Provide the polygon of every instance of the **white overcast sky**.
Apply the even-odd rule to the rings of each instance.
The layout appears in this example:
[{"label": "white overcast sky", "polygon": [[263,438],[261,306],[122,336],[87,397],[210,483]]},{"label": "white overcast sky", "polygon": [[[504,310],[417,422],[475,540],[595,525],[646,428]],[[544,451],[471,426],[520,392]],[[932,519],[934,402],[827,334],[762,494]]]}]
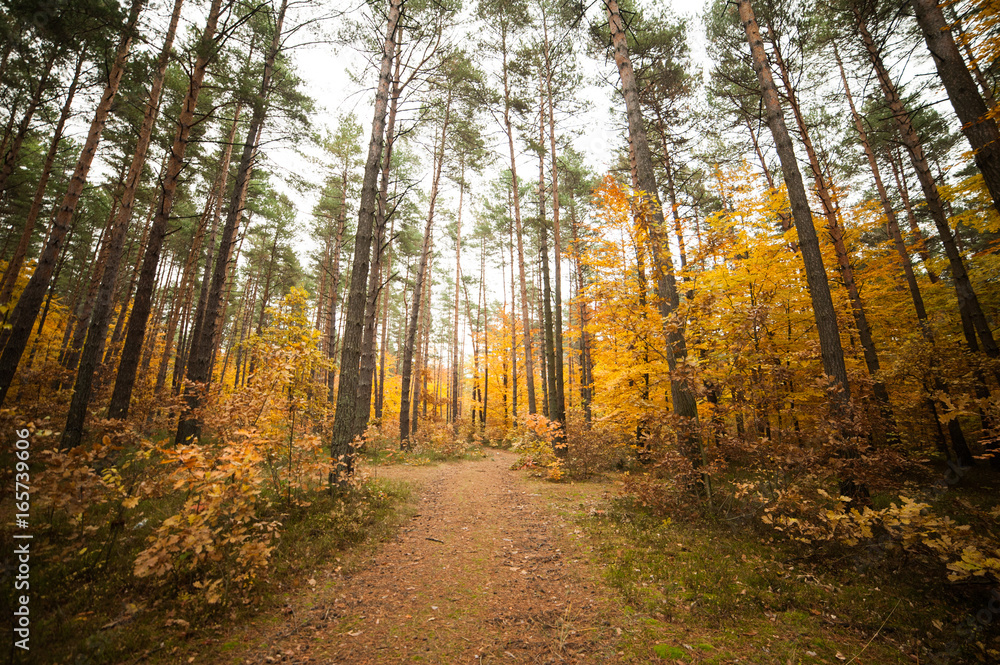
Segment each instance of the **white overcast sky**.
[{"label": "white overcast sky", "polygon": [[[317,107],[313,122],[316,128],[333,130],[342,114],[353,112],[363,127],[365,145],[370,131],[373,94],[352,81],[348,72],[367,66],[364,60],[349,48],[327,44],[321,44],[295,49],[293,55],[305,91],[315,100]],[[607,85],[588,85],[581,93],[593,106],[583,122],[576,123],[583,131],[573,145],[588,158],[590,166],[598,173],[604,172],[612,161],[620,140],[609,112],[615,91]],[[700,14],[707,3],[703,0],[665,0],[677,16],[689,18],[692,26],[690,41],[694,62],[704,63],[704,41]],[[324,177],[320,167],[306,162],[291,151],[276,148],[267,155],[278,172],[293,171],[319,185]],[[581,52],[581,66],[586,74],[592,78],[602,71],[617,84],[618,79],[612,62],[597,62]],[[298,218],[303,225],[308,223],[311,211],[317,197],[316,193],[299,194],[283,188],[294,199],[298,209]],[[303,233],[298,246],[304,254],[314,246]],[[525,156],[524,172],[531,173],[537,170],[537,163],[529,163],[529,157]],[[487,133],[500,140],[496,127],[486,127]],[[445,204],[454,207],[457,201],[445,193]],[[506,146],[498,143],[496,147],[502,157],[506,157]],[[491,179],[496,173],[486,173],[485,179]],[[466,207],[466,216],[472,208]]]}]

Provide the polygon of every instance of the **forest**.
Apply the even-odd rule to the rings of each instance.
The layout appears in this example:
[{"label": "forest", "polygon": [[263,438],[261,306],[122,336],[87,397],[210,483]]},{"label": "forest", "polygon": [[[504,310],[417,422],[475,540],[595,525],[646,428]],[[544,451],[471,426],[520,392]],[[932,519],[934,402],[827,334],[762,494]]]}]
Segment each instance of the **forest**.
[{"label": "forest", "polygon": [[720,0],[683,4],[666,0],[358,0],[0,0],[0,516],[4,657],[15,663],[462,663],[1000,663],[1000,347],[1000,0]]}]

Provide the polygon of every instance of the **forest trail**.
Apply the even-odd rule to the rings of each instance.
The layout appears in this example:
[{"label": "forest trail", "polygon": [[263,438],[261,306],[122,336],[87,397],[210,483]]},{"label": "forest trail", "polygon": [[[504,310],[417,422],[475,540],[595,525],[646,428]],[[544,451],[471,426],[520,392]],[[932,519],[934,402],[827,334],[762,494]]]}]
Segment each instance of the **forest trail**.
[{"label": "forest trail", "polygon": [[239,641],[250,647],[239,660],[220,658],[219,663],[340,663],[359,665],[374,663],[603,663],[616,661],[616,603],[592,562],[586,535],[572,525],[565,509],[591,509],[600,499],[600,485],[552,485],[532,482],[510,468],[516,457],[512,453],[491,451],[486,459],[422,467],[399,466],[370,468],[370,474],[414,484],[416,512],[390,541],[385,543],[349,576],[341,577],[331,564],[330,580],[318,580],[315,590],[301,591],[307,598],[292,599],[277,624],[263,620],[261,630],[252,629]]}]

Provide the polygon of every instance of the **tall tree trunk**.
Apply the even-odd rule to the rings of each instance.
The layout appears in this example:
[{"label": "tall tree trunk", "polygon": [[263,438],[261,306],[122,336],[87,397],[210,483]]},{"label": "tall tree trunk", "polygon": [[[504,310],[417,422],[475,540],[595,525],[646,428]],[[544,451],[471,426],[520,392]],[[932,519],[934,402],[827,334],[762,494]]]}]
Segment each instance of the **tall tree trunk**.
[{"label": "tall tree trunk", "polygon": [[[948,259],[960,309],[969,319],[987,355],[994,358],[1000,357],[1000,352],[973,288],[947,218],[935,180],[932,174],[921,143],[885,66],[878,48],[859,9],[853,6],[858,29],[889,107],[895,119],[903,143],[909,153],[922,188],[927,206],[936,225]],[[966,335],[970,348],[975,344],[975,336]]]},{"label": "tall tree trunk", "polygon": [[528,304],[523,245],[523,232],[520,205],[520,197],[516,166],[516,154],[514,144],[512,123],[510,118],[511,100],[508,73],[506,30],[502,34],[502,69],[504,92],[504,129],[508,139],[514,210],[514,217],[517,241],[519,275],[525,361],[525,371],[529,414],[535,414],[537,408],[535,392],[530,320]]},{"label": "tall tree trunk", "polygon": [[[562,252],[558,168],[554,112],[554,98],[552,86],[552,65],[547,27],[543,3],[543,22],[544,54],[546,65],[545,81],[548,111],[549,139],[551,172],[553,239],[554,281],[554,362],[555,382],[554,419],[562,425],[558,438],[559,444],[565,444],[565,425],[566,421],[565,403],[562,306],[561,257]],[[556,449],[566,452],[565,445],[561,445]]]},{"label": "tall tree trunk", "polygon": [[[195,308],[195,321],[200,320],[203,315],[207,298],[207,289],[203,286],[209,284],[218,224],[220,220],[222,203],[225,197],[233,144],[242,106],[238,103],[235,110],[234,117],[219,160],[218,171],[197,232],[189,253],[182,284],[184,295],[183,308],[188,308],[194,292],[195,278],[206,226],[210,224],[209,240],[207,245],[199,298]],[[164,349],[158,370],[155,389],[159,392],[165,384],[167,369],[179,315],[181,308],[174,308],[168,321]],[[172,384],[176,389],[184,372],[183,354],[179,350],[175,359]]]},{"label": "tall tree trunk", "polygon": [[[381,425],[383,413],[387,350],[389,311],[389,292],[388,285],[392,278],[392,253],[388,257],[388,262],[386,268],[386,277],[383,295],[381,331],[378,385],[375,403],[375,416]],[[394,238],[395,216],[393,216],[389,237],[390,240]]]},{"label": "tall tree trunk", "polygon": [[72,109],[72,104],[77,88],[85,56],[81,53],[77,60],[73,78],[67,90],[66,97],[53,133],[49,148],[45,158],[33,200],[27,216],[24,229],[13,254],[5,270],[0,293],[0,305],[5,305],[10,299],[32,238],[43,203],[46,189],[51,176],[53,167],[66,123]]},{"label": "tall tree trunk", "polygon": [[[330,302],[328,310],[326,330],[327,348],[327,357],[333,362],[336,358],[338,345],[337,328],[337,309],[340,287],[340,257],[346,225],[346,201],[347,171],[343,175],[344,186],[334,246],[330,293]],[[336,378],[337,374],[336,367],[330,367],[327,378],[328,400],[331,404],[335,401]]]},{"label": "tall tree trunk", "polygon": [[230,263],[237,240],[237,234],[249,183],[255,163],[261,132],[268,110],[268,100],[271,90],[275,61],[282,44],[282,29],[288,0],[283,0],[275,17],[274,34],[265,56],[261,83],[249,125],[218,249],[203,317],[196,324],[192,334],[185,377],[191,385],[185,387],[185,405],[178,424],[175,442],[181,443],[200,435],[200,422],[196,412],[202,401],[203,391],[199,384],[207,385],[210,380],[226,303],[223,294],[227,286]]},{"label": "tall tree trunk", "polygon": [[108,80],[94,114],[85,143],[48,239],[31,278],[13,310],[11,327],[5,339],[0,338],[0,345],[3,349],[0,359],[0,406],[2,406],[17,369],[50,282],[53,270],[78,202],[86,184],[88,174],[113,102],[118,90],[135,34],[135,28],[145,0],[133,0],[124,33],[118,45],[115,58],[109,71]]},{"label": "tall tree trunk", "polygon": [[921,326],[926,326],[927,314],[910,258],[903,239],[896,214],[889,199],[888,194],[882,179],[876,156],[871,146],[863,120],[856,108],[836,42],[833,42],[832,47],[856,130],[865,153],[886,219],[888,232],[893,241],[914,305]]},{"label": "tall tree trunk", "polygon": [[412,406],[414,410],[414,423],[410,422],[410,394],[414,371],[413,363],[414,347],[416,342],[424,290],[424,282],[427,277],[431,249],[434,215],[440,179],[445,156],[447,133],[451,109],[451,94],[449,90],[440,137],[440,142],[435,159],[435,168],[431,188],[427,220],[425,226],[420,260],[417,273],[409,316],[406,340],[403,351],[400,421],[400,435],[401,445],[405,446],[416,421],[415,411],[419,386],[419,361],[416,369],[418,374],[414,386],[414,397]]},{"label": "tall tree trunk", "polygon": [[[542,295],[543,295],[541,270],[540,266],[537,266],[532,280],[533,288],[534,303],[537,307],[536,312],[539,329],[539,353],[542,394],[543,416],[550,419],[549,388],[551,384],[549,380],[545,339],[546,328]],[[541,252],[539,252],[539,262],[541,262]]]},{"label": "tall tree trunk", "polygon": [[418,327],[422,340],[417,341],[418,350],[414,366],[415,379],[413,383],[414,391],[412,402],[411,435],[416,435],[419,423],[419,408],[421,404],[421,395],[423,395],[423,417],[427,416],[426,398],[427,392],[427,368],[429,361],[429,342],[431,322],[430,317],[431,295],[431,286],[433,270],[433,235],[430,242],[428,259],[427,272],[425,276],[422,297],[421,316],[422,320]]},{"label": "tall tree trunk", "polygon": [[109,364],[112,358],[117,355],[118,349],[121,343],[125,328],[124,322],[126,321],[129,309],[129,305],[137,282],[152,221],[156,208],[154,203],[149,210],[144,223],[142,236],[137,246],[134,265],[130,271],[130,279],[128,284],[125,288],[121,300],[121,304],[109,347],[104,359],[104,364]]},{"label": "tall tree trunk", "polygon": [[[120,201],[117,192],[113,197],[114,203],[98,244],[99,249],[96,259],[93,263],[87,295],[77,313],[77,321],[68,353],[64,355],[63,365],[68,370],[76,370],[89,328],[91,317],[100,289],[105,267],[110,253],[110,244],[104,241],[111,235],[115,225]],[[125,173],[121,173],[117,181],[119,185],[123,182]]]},{"label": "tall tree trunk", "polygon": [[364,327],[362,339],[362,353],[359,366],[359,380],[354,437],[363,435],[367,426],[371,410],[372,385],[375,369],[375,340],[381,294],[384,256],[388,243],[385,232],[389,214],[387,206],[392,155],[395,138],[395,125],[400,89],[401,52],[398,44],[387,123],[384,154],[382,160],[381,178],[374,230],[373,247],[373,259],[367,288]]},{"label": "tall tree trunk", "polygon": [[[511,356],[511,423],[514,428],[518,423],[518,392],[519,394],[517,363],[517,342],[516,329],[517,325],[515,280],[514,275],[514,244],[513,231],[514,225],[512,220],[508,228],[508,244],[511,268],[510,277],[511,307],[509,311],[511,348],[510,352]],[[513,191],[509,196],[513,199]]]},{"label": "tall tree trunk", "polygon": [[0,196],[6,195],[7,183],[15,168],[23,142],[28,133],[31,121],[40,104],[49,82],[53,67],[58,57],[62,53],[63,47],[53,45],[47,59],[44,64],[41,76],[35,86],[33,95],[29,101],[17,130],[3,154],[3,158],[0,162]]},{"label": "tall tree trunk", "polygon": [[113,306],[113,302],[125,240],[132,218],[135,199],[140,184],[148,150],[159,108],[161,94],[183,1],[175,0],[170,21],[157,62],[142,122],[139,129],[137,145],[126,177],[124,190],[115,221],[107,238],[108,252],[98,293],[91,313],[88,333],[81,357],[61,445],[64,449],[80,445],[95,371],[102,355]]},{"label": "tall tree trunk", "polygon": [[461,269],[461,225],[465,183],[464,178],[464,158],[461,162],[460,178],[459,183],[460,191],[456,229],[456,249],[455,286],[453,304],[453,329],[451,359],[450,393],[451,399],[450,417],[453,432],[457,432],[460,410],[459,392],[460,388],[459,345],[459,321],[460,289],[462,276]]},{"label": "tall tree trunk", "polygon": [[483,345],[484,371],[483,386],[480,393],[481,401],[480,419],[479,424],[480,434],[484,433],[487,422],[489,387],[489,314],[487,306],[485,288],[485,275],[486,237],[484,234],[481,239],[480,260],[480,299],[481,303],[480,308],[482,315]]},{"label": "tall tree trunk", "polygon": [[958,41],[963,49],[968,66],[980,87],[983,96],[983,100],[986,104],[988,108],[992,109],[997,105],[992,85],[985,75],[980,67],[977,59],[970,46],[969,41],[963,30],[961,22],[955,13],[954,6],[949,5],[951,24],[958,34]]},{"label": "tall tree trunk", "polygon": [[357,392],[360,375],[360,358],[362,350],[367,281],[380,168],[385,137],[386,118],[393,60],[396,52],[396,36],[400,23],[404,0],[390,0],[385,39],[383,44],[378,87],[376,93],[373,122],[361,193],[361,201],[347,305],[341,356],[339,386],[331,443],[331,456],[334,463],[343,465],[340,471],[350,475],[353,471],[353,453],[351,449],[356,418]]},{"label": "tall tree trunk", "polygon": [[[923,299],[916,278],[911,261],[898,224],[898,220],[883,182],[874,151],[871,146],[863,120],[856,108],[836,43],[832,46],[849,106],[859,138],[867,158],[887,222],[887,230],[893,241],[907,284],[923,337],[933,344],[934,340]],[[957,418],[952,418],[948,424],[954,447],[960,459],[972,457],[969,455],[963,455],[961,451],[968,453],[968,446]],[[939,375],[933,369],[935,390],[947,393],[947,387]],[[938,438],[938,447],[946,450],[940,422],[935,414],[936,427],[935,431]],[[936,407],[928,394],[927,399],[936,415]]]},{"label": "tall tree trunk", "polygon": [[910,5],[913,9],[940,78],[947,92],[952,105],[962,125],[961,130],[966,137],[973,151],[975,161],[981,172],[996,209],[1000,213],[1000,131],[995,120],[991,115],[957,46],[941,7],[936,0],[910,0]]},{"label": "tall tree trunk", "polygon": [[616,62],[622,83],[622,92],[626,105],[629,133],[636,157],[636,172],[639,189],[643,191],[649,210],[646,215],[649,235],[655,251],[658,299],[667,341],[666,354],[671,375],[671,395],[675,414],[689,422],[682,436],[682,447],[685,454],[696,467],[702,463],[701,441],[697,426],[697,405],[691,388],[676,375],[678,360],[684,361],[686,354],[685,341],[680,327],[671,325],[670,320],[680,305],[671,257],[665,239],[662,209],[659,198],[634,72],[629,57],[624,25],[616,0],[607,0],[608,18]]},{"label": "tall tree trunk", "polygon": [[[558,422],[559,410],[557,405],[558,397],[556,382],[555,342],[549,262],[547,238],[548,234],[545,210],[546,193],[545,188],[545,118],[544,77],[539,84],[540,99],[539,114],[539,170],[538,193],[539,204],[538,212],[542,292],[543,346],[545,357],[545,374],[547,405],[547,414],[550,419]],[[562,455],[565,451],[565,446],[556,445],[557,454]]]},{"label": "tall tree trunk", "polygon": [[738,0],[739,14],[750,46],[754,69],[758,78],[768,124],[775,142],[788,192],[806,273],[807,282],[818,330],[824,371],[839,387],[838,400],[842,409],[846,409],[850,399],[850,392],[835,312],[823,263],[818,238],[814,227],[806,193],[782,111],[757,24],[749,0]]},{"label": "tall tree trunk", "polygon": [[931,284],[935,284],[939,279],[930,264],[931,257],[926,245],[925,239],[917,221],[909,196],[909,190],[902,164],[902,157],[897,154],[895,150],[887,150],[887,156],[897,189],[899,191],[907,218],[909,229],[917,251]]},{"label": "tall tree trunk", "polygon": [[127,417],[133,387],[146,334],[159,260],[182,170],[185,164],[184,158],[195,121],[196,108],[209,63],[214,59],[216,44],[216,31],[223,0],[213,0],[198,47],[198,52],[178,119],[176,132],[167,163],[161,176],[161,193],[156,214],[150,232],[118,371],[109,409],[109,418],[120,419]]},{"label": "tall tree trunk", "polygon": [[[781,51],[779,42],[776,36],[773,50],[780,75],[812,170],[817,194],[821,202],[844,286],[847,290],[853,316],[862,348],[867,370],[872,380],[873,392],[887,427],[886,436],[890,442],[898,442],[894,417],[887,389],[879,376],[880,368],[879,358],[844,238],[844,231],[840,216],[839,206],[825,176],[803,115]],[[772,25],[770,31],[777,35]]]}]

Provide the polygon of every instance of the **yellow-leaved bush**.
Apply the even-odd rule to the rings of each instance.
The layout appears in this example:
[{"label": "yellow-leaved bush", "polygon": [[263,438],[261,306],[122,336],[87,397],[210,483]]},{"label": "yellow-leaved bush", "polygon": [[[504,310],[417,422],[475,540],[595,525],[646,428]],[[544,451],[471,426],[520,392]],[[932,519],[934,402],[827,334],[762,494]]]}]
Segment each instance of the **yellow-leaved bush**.
[{"label": "yellow-leaved bush", "polygon": [[267,564],[282,527],[277,508],[307,502],[311,492],[322,490],[333,468],[316,431],[326,410],[317,397],[326,394],[316,378],[328,362],[318,350],[318,332],[308,323],[305,291],[294,287],[272,314],[269,327],[246,343],[247,352],[253,356],[255,371],[241,390],[231,392],[211,391],[201,414],[204,430],[201,439],[182,445],[162,442],[155,452],[168,472],[162,489],[185,497],[182,507],[159,525],[135,561],[134,574],[166,581],[187,580],[212,604],[247,590]]}]

